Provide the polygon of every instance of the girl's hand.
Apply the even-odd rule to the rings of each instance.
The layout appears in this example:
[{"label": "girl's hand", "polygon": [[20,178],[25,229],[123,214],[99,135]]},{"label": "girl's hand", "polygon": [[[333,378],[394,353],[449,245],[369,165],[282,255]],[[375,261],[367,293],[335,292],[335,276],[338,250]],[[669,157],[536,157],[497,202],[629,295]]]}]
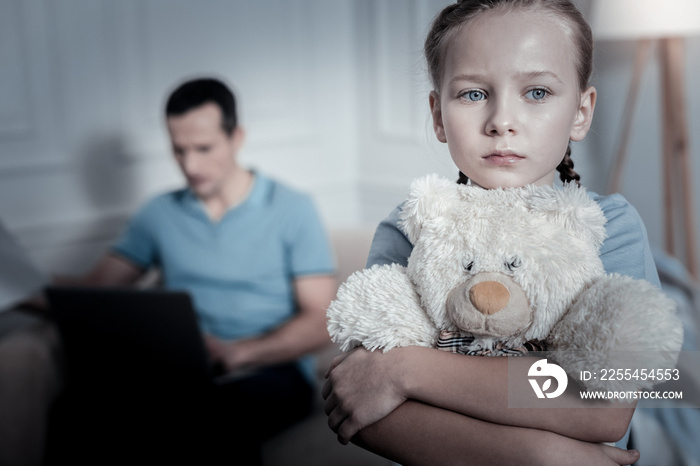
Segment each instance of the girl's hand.
[{"label": "girl's hand", "polygon": [[401,348],[395,348],[384,354],[379,350],[372,352],[360,347],[336,357],[325,375],[326,379],[322,391],[325,402],[325,413],[329,416],[328,423],[332,430],[337,433],[339,442],[345,445],[361,429],[376,422],[389,414],[406,400],[399,379],[400,371],[398,362],[401,357]]},{"label": "girl's hand", "polygon": [[639,460],[640,456],[639,452],[636,450],[624,450],[604,444],[600,445],[602,453],[608,457],[615,465],[630,465],[634,463]]},{"label": "girl's hand", "polygon": [[600,443],[591,443],[574,440],[572,443],[567,439],[563,442],[553,442],[548,444],[544,449],[545,457],[540,459],[542,464],[560,465],[562,464],[575,465],[600,465],[619,466],[630,465],[639,460],[641,454],[636,450],[626,450]]},{"label": "girl's hand", "polygon": [[530,457],[532,464],[547,465],[559,465],[564,464],[573,466],[602,465],[611,466],[630,465],[639,460],[641,454],[636,450],[625,450],[602,443],[589,442],[578,440],[544,431],[540,431],[544,436],[537,436],[537,440],[532,443],[530,451],[534,455]]}]

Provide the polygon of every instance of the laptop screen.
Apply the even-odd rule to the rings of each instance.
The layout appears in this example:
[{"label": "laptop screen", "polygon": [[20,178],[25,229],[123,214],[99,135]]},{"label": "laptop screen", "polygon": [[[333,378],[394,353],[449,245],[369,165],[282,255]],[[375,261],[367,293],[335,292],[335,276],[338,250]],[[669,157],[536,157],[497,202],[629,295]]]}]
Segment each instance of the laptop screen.
[{"label": "laptop screen", "polygon": [[53,314],[63,339],[69,375],[82,378],[86,376],[93,378],[101,371],[108,379],[132,380],[141,381],[167,375],[168,380],[197,378],[209,380],[212,369],[189,295],[185,292],[158,290],[141,290],[126,288],[80,288],[48,287],[47,292]]}]

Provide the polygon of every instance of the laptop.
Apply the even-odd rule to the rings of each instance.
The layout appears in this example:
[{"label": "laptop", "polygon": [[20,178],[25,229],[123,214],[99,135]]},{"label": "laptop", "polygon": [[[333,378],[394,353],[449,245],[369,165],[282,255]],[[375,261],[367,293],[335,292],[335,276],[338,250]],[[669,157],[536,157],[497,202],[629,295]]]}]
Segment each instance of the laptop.
[{"label": "laptop", "polygon": [[[49,287],[46,290],[66,351],[66,366],[73,378],[80,378],[87,373],[92,378],[101,373],[109,378],[118,372],[123,375],[132,374],[145,378],[152,378],[162,375],[183,380],[205,380],[222,384],[245,374],[239,373],[224,373],[223,368],[210,361],[189,295],[184,292],[157,290],[78,288]],[[23,325],[36,321],[36,317],[20,312],[4,312],[44,290],[50,282],[49,277],[43,273],[11,233],[0,223],[0,317],[0,337]]]},{"label": "laptop", "polygon": [[235,377],[224,373],[222,366],[211,363],[189,294],[183,291],[149,290],[129,288],[90,288],[48,287],[46,293],[64,343],[69,380],[126,383],[153,382],[165,377],[170,385],[174,382],[187,383],[213,382],[219,384],[227,382]]}]

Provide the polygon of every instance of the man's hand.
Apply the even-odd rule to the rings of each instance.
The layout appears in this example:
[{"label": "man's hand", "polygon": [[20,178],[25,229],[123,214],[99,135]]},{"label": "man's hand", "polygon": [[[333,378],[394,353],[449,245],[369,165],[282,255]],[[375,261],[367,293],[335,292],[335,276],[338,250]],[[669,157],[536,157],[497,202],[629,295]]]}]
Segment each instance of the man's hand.
[{"label": "man's hand", "polygon": [[320,275],[318,276],[305,276],[294,280],[295,295],[298,303],[298,312],[278,327],[264,334],[232,341],[228,341],[209,335],[205,335],[206,346],[214,361],[221,362],[228,372],[256,368],[290,362],[295,360],[320,348],[330,342],[326,326],[325,310],[328,306],[335,292],[335,280],[333,276]]},{"label": "man's hand", "polygon": [[215,362],[220,362],[224,367],[227,372],[232,372],[238,370],[245,369],[251,366],[252,362],[250,347],[251,347],[247,340],[227,341],[218,338],[209,334],[204,335],[205,344],[210,355]]},{"label": "man's hand", "polygon": [[400,385],[392,372],[397,366],[392,356],[398,356],[399,349],[395,349],[385,354],[380,351],[371,352],[363,348],[359,348],[336,357],[326,374],[326,381],[323,387],[322,394],[325,400],[325,413],[329,416],[328,423],[332,430],[337,433],[339,442],[346,445],[358,431],[380,420],[393,411],[405,401],[406,397],[402,395]]}]

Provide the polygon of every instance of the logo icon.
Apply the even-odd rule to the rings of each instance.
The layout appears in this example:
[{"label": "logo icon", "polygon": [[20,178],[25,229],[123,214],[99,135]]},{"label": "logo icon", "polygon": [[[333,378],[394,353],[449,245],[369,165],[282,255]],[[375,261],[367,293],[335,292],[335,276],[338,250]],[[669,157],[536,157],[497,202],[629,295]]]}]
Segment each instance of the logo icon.
[{"label": "logo icon", "polygon": [[[541,377],[545,376],[549,377],[544,382],[541,388],[538,380],[533,378],[528,379],[538,398],[555,398],[561,395],[565,390],[568,383],[568,379],[564,370],[558,365],[551,363],[547,363],[547,359],[540,359],[531,366],[528,372],[528,377]],[[557,385],[556,389],[552,392],[547,392],[551,386],[552,378],[556,379]]]}]

